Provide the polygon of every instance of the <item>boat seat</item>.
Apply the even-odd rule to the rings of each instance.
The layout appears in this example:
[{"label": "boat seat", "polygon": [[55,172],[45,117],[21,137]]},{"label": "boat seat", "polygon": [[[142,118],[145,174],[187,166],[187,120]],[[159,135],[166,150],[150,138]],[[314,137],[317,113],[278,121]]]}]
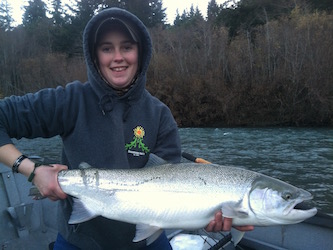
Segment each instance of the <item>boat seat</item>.
[{"label": "boat seat", "polygon": [[31,222],[31,218],[33,203],[22,203],[15,179],[14,174],[11,170],[1,164],[0,169],[0,173],[3,181],[9,204],[7,210],[14,225],[16,229],[17,233],[20,238],[25,237],[29,235],[29,229]]}]

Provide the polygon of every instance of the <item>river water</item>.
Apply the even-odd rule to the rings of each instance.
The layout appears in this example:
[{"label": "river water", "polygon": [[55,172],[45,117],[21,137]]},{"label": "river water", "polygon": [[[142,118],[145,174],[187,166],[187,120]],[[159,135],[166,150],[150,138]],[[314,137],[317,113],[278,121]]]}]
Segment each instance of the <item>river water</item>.
[{"label": "river water", "polygon": [[[205,159],[217,164],[241,167],[262,173],[285,181],[291,184],[309,191],[314,195],[314,202],[320,211],[333,215],[333,129],[329,128],[180,128],[180,134],[182,143],[183,151]],[[30,140],[22,139],[16,142],[17,146],[26,154],[31,155],[36,155],[55,160],[60,162],[61,150],[61,140],[57,137],[49,139],[38,139]]]},{"label": "river water", "polygon": [[333,215],[333,129],[321,128],[202,128],[185,128],[180,130],[183,151],[189,152],[197,156],[218,164],[242,167],[268,175],[275,178],[278,178],[298,187],[305,189],[313,194],[315,205],[323,212]]}]

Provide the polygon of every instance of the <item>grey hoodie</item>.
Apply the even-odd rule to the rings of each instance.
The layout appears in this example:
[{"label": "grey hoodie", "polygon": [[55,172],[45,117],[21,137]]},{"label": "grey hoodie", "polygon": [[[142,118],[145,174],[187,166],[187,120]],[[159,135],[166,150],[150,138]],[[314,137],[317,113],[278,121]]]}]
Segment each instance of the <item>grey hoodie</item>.
[{"label": "grey hoodie", "polygon": [[[139,19],[127,11],[116,8],[110,8],[99,13],[90,20],[85,29],[83,39],[83,45],[88,75],[88,80],[85,84],[76,81],[54,89],[43,89],[36,93],[6,98],[0,102],[0,146],[11,143],[11,138],[22,138],[51,137],[59,134],[63,141],[62,163],[71,168],[77,168],[79,164],[84,161],[97,168],[141,168],[147,163],[149,153],[153,153],[170,162],[180,162],[180,143],[177,126],[168,107],[154,97],[145,89],[146,79],[146,73],[150,61],[152,48],[151,39],[146,28]],[[96,28],[104,20],[111,17],[127,21],[136,32],[140,40],[140,70],[132,87],[125,94],[120,95],[104,81],[95,65],[93,52]],[[75,226],[67,224],[72,208],[70,198],[59,203],[59,231],[63,237],[73,244],[83,249],[133,249],[141,245],[132,243],[135,232],[135,226],[98,217],[90,221]]]}]

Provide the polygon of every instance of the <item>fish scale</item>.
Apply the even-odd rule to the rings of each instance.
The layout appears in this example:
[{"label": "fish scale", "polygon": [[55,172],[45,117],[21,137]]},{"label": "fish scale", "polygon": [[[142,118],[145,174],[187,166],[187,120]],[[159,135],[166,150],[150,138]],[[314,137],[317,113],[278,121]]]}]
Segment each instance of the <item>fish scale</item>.
[{"label": "fish scale", "polygon": [[138,169],[113,169],[98,169],[90,168],[61,171],[58,175],[59,184],[64,192],[75,197],[70,223],[80,223],[100,215],[112,219],[145,226],[139,226],[134,241],[138,241],[146,238],[161,228],[195,229],[204,227],[213,219],[216,212],[222,209],[223,216],[233,218],[233,225],[259,225],[263,226],[279,224],[288,224],[297,223],[310,217],[317,213],[315,208],[304,211],[293,209],[296,204],[312,198],[310,193],[279,180],[255,172],[240,168],[210,164],[183,163],[175,164],[165,164],[162,160],[160,165]]}]

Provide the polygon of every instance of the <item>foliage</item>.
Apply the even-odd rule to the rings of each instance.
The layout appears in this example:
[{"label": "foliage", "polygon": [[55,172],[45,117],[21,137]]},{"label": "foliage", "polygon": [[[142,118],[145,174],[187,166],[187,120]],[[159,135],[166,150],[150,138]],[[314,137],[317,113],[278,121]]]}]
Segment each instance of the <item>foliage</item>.
[{"label": "foliage", "polygon": [[311,9],[323,11],[332,11],[333,9],[333,4],[332,0],[308,0],[305,2],[309,4]]},{"label": "foliage", "polygon": [[12,11],[12,9],[8,1],[9,0],[1,0],[0,5],[0,29],[2,29],[7,31],[11,29],[12,27],[13,19],[11,15]]},{"label": "foliage", "polygon": [[27,26],[31,25],[29,26],[35,25],[42,21],[46,19],[46,4],[41,0],[29,0],[28,2],[28,6],[25,7],[25,12],[23,18],[23,25]]},{"label": "foliage", "polygon": [[183,15],[179,15],[178,11],[174,22],[174,26],[181,26],[186,25],[184,26],[190,25],[194,25],[198,22],[203,21],[203,17],[201,13],[198,8],[194,9],[193,5],[192,5],[188,13],[185,9],[182,14]]},{"label": "foliage", "polygon": [[[153,41],[153,57],[148,73],[147,89],[169,106],[180,126],[289,125],[303,126],[308,125],[333,125],[333,49],[331,45],[333,38],[333,17],[330,2],[310,0],[299,1],[275,0],[242,0],[232,6],[229,1],[222,5],[217,5],[215,0],[211,0],[208,6],[208,16],[206,21],[200,11],[192,6],[189,10],[177,15],[174,25],[164,25],[165,16],[161,1],[117,0],[82,0],[65,8],[59,0],[52,0],[51,17],[46,16],[46,7],[38,1],[29,1],[26,11],[23,25],[11,29],[3,27],[0,31],[0,93],[4,96],[35,91],[41,88],[62,85],[73,80],[86,81],[85,67],[82,52],[82,33],[85,24],[93,15],[102,9],[114,6],[125,8],[137,14],[149,27]],[[0,16],[5,17],[11,10],[0,8]],[[0,18],[0,24],[6,23]]]},{"label": "foliage", "polygon": [[236,36],[241,30],[251,31],[251,29],[256,27],[256,26],[265,24],[269,20],[277,19],[282,16],[287,15],[295,6],[294,1],[284,0],[274,0],[276,1],[268,0],[240,0],[236,6],[227,7],[223,7],[217,16],[216,20],[220,25],[222,24],[229,28],[229,35],[232,37]]},{"label": "foliage", "polygon": [[148,78],[148,87],[152,93],[162,100],[170,107],[180,126],[189,126],[276,125],[294,125],[299,126],[332,125],[333,97],[333,50],[330,44],[333,38],[333,16],[322,13],[307,13],[296,7],[291,13],[274,21],[253,27],[251,33],[244,30],[231,40],[228,36],[228,31],[225,27],[211,28],[207,22],[198,23],[194,26],[188,26],[184,29],[174,27],[164,31],[154,29],[152,33],[155,41],[154,55]]},{"label": "foliage", "polygon": [[113,7],[117,7],[125,9],[131,12],[137,16],[147,27],[153,27],[164,23],[166,15],[165,14],[165,9],[162,8],[162,0],[151,1],[153,0],[103,0],[103,8]]}]

